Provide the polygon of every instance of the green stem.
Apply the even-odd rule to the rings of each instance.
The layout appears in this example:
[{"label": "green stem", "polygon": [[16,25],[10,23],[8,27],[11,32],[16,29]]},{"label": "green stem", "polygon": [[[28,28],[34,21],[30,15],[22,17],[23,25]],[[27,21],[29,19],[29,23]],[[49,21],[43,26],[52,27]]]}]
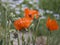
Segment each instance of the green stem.
[{"label": "green stem", "polygon": [[27,43],[26,45],[30,45],[30,36],[28,36]]},{"label": "green stem", "polygon": [[48,36],[47,34],[47,45],[49,45],[48,42],[49,44],[48,40],[49,42]]},{"label": "green stem", "polygon": [[25,44],[24,32],[22,34],[22,45],[26,45]]},{"label": "green stem", "polygon": [[9,34],[8,40],[9,40],[8,44],[11,45],[12,45],[13,41],[11,43],[10,38],[10,31]]},{"label": "green stem", "polygon": [[7,20],[8,16],[7,18],[8,12],[8,0],[7,1],[5,5],[7,6],[3,7],[6,9],[5,14],[5,25],[6,23],[5,28],[5,45],[7,45],[7,29],[8,31],[7,26]]},{"label": "green stem", "polygon": [[40,17],[39,19],[36,27],[36,31],[37,31],[40,21]]},{"label": "green stem", "polygon": [[18,42],[18,45],[20,45],[20,39],[19,35],[20,37],[19,33],[19,29],[18,32],[18,40],[17,38]]},{"label": "green stem", "polygon": [[4,38],[3,41],[2,45],[4,45]]},{"label": "green stem", "polygon": [[[40,17],[38,20],[37,27],[36,24],[33,28],[33,38],[32,36],[33,45],[35,45],[37,35],[35,34],[37,34],[37,30],[40,22]],[[34,27],[36,30],[36,32],[34,31]],[[36,23],[36,22],[35,21],[35,23]],[[36,26],[36,29],[35,27]]]},{"label": "green stem", "polygon": [[36,37],[34,35],[32,38],[33,45],[35,45],[36,41]]},{"label": "green stem", "polygon": [[11,42],[11,45],[13,45],[13,39]]},{"label": "green stem", "polygon": [[[51,32],[49,31],[49,29],[48,30],[49,31],[49,35],[47,35],[47,45],[49,45],[49,39],[50,39]],[[48,33],[47,33],[48,34]]]},{"label": "green stem", "polygon": [[[51,35],[51,33],[53,32],[49,31],[49,40],[50,41]],[[50,45],[50,43],[49,41],[49,44]]]},{"label": "green stem", "polygon": [[7,9],[6,7],[5,19],[5,24],[6,22],[5,29],[5,45],[7,45]]},{"label": "green stem", "polygon": [[10,20],[8,20],[8,36],[9,34],[8,40],[9,40],[8,44],[11,45],[10,38],[10,31],[9,33],[10,27]]}]

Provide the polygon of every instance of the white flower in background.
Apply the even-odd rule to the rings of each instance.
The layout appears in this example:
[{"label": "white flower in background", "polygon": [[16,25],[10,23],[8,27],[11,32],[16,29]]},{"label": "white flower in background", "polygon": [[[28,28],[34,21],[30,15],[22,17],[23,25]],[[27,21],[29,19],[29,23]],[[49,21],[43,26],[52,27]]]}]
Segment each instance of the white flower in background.
[{"label": "white flower in background", "polygon": [[13,2],[13,0],[9,0],[9,2]]},{"label": "white flower in background", "polygon": [[20,11],[16,11],[15,10],[16,14],[20,14]]},{"label": "white flower in background", "polygon": [[38,4],[34,4],[33,6],[37,9],[39,9],[39,8]]},{"label": "white flower in background", "polygon": [[39,7],[38,6],[35,8],[39,10]]},{"label": "white flower in background", "polygon": [[6,2],[6,0],[4,1],[5,0],[1,0],[2,2]]},{"label": "white flower in background", "polygon": [[19,8],[15,8],[16,11],[19,11],[21,9]]},{"label": "white flower in background", "polygon": [[29,4],[33,4],[33,1],[29,1]]},{"label": "white flower in background", "polygon": [[15,8],[17,6],[14,4],[10,4],[11,9]]},{"label": "white flower in background", "polygon": [[11,13],[10,15],[11,17],[15,17],[15,14]]},{"label": "white flower in background", "polygon": [[21,8],[22,11],[24,11],[24,8]]},{"label": "white flower in background", "polygon": [[38,0],[32,0],[37,3],[40,1]]},{"label": "white flower in background", "polygon": [[40,17],[40,19],[47,19],[45,18],[47,17],[44,16]]},{"label": "white flower in background", "polygon": [[50,14],[53,14],[53,11],[50,11]]},{"label": "white flower in background", "polygon": [[0,0],[3,2],[8,2],[18,4],[22,3],[24,0]]},{"label": "white flower in background", "polygon": [[33,4],[34,2],[38,3],[40,1],[38,0],[30,0],[29,3]]},{"label": "white flower in background", "polygon": [[18,0],[17,3],[21,3],[25,0]]},{"label": "white flower in background", "polygon": [[46,12],[44,10],[40,9],[39,8],[40,15],[42,15]]},{"label": "white flower in background", "polygon": [[46,10],[46,13],[50,13],[50,11],[48,10]]},{"label": "white flower in background", "polygon": [[22,5],[23,8],[27,7],[27,5],[23,4]]},{"label": "white flower in background", "polygon": [[27,5],[23,4],[21,9],[23,12],[26,7],[27,9]]},{"label": "white flower in background", "polygon": [[59,19],[60,15],[59,17],[59,14],[54,14],[53,16],[57,18],[55,19]]},{"label": "white flower in background", "polygon": [[47,13],[53,14],[53,11],[46,10],[46,14]]},{"label": "white flower in background", "polygon": [[13,2],[13,0],[0,0],[3,2]]},{"label": "white flower in background", "polygon": [[17,5],[21,4],[24,0],[19,0],[16,2],[16,6]]},{"label": "white flower in background", "polygon": [[22,8],[26,8],[27,6],[28,5],[24,4],[23,3]]}]

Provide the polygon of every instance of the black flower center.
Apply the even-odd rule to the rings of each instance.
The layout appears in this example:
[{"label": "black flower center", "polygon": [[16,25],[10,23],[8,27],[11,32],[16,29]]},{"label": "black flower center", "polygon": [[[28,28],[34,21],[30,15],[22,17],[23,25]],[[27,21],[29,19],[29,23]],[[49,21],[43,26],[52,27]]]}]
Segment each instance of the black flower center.
[{"label": "black flower center", "polygon": [[32,17],[31,13],[30,15],[29,13],[29,17]]}]

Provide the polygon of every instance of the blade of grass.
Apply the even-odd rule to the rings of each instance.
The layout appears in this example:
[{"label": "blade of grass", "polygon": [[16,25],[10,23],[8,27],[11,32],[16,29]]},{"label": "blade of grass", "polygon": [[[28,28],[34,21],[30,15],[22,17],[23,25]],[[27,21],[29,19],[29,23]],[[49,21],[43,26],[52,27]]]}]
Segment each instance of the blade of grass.
[{"label": "blade of grass", "polygon": [[19,33],[19,29],[17,33],[18,33],[18,39],[17,37],[18,43],[18,45],[20,45],[20,39],[19,35],[20,37]]}]

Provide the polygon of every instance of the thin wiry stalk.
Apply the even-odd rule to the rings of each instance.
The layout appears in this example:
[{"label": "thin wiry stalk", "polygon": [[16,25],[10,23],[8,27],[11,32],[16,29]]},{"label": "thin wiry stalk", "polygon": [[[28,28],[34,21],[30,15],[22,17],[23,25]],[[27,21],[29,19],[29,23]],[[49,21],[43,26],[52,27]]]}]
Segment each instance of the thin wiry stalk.
[{"label": "thin wiry stalk", "polygon": [[24,32],[22,35],[22,45],[25,45],[25,43]]},{"label": "thin wiry stalk", "polygon": [[10,27],[10,20],[8,20],[8,36],[9,34],[8,38],[9,42],[8,41],[9,45],[11,45],[10,38],[10,31],[9,33]]},{"label": "thin wiry stalk", "polygon": [[32,36],[32,39],[33,45],[35,45],[36,41],[36,36]]},{"label": "thin wiry stalk", "polygon": [[[49,29],[47,30],[50,32],[47,32],[48,36],[47,34],[47,43],[45,44],[49,45],[49,42],[50,38],[49,37],[51,36],[51,32],[49,30]],[[48,33],[49,33],[49,34],[48,34]]]},{"label": "thin wiry stalk", "polygon": [[[25,45],[30,45],[30,36],[29,34],[27,41],[27,44]],[[29,27],[28,32],[30,34],[30,29]]]},{"label": "thin wiry stalk", "polygon": [[27,44],[25,45],[30,45],[30,37],[28,35]]},{"label": "thin wiry stalk", "polygon": [[18,33],[18,39],[17,37],[18,43],[18,45],[20,45],[20,39],[19,35],[20,37],[19,33],[19,29],[17,33]]},{"label": "thin wiry stalk", "polygon": [[4,45],[4,38],[3,41],[2,45]]},{"label": "thin wiry stalk", "polygon": [[5,18],[6,25],[5,26],[5,45],[7,45],[7,10],[8,10],[6,5],[6,9]]},{"label": "thin wiry stalk", "polygon": [[37,31],[40,21],[40,17],[39,19],[36,27],[36,31]]},{"label": "thin wiry stalk", "polygon": [[10,38],[10,32],[9,35],[9,45],[11,45]]},{"label": "thin wiry stalk", "polygon": [[[0,7],[0,12],[2,13],[2,9],[1,11],[2,8]],[[2,45],[4,45],[4,37],[3,40]],[[0,1],[0,6],[2,5],[2,4],[1,0]]]},{"label": "thin wiry stalk", "polygon": [[6,3],[5,6],[6,4],[5,9],[6,9],[5,14],[5,24],[6,22],[5,29],[5,45],[7,45],[7,32],[8,28],[7,30],[7,24],[8,12],[8,0],[7,1]]},{"label": "thin wiry stalk", "polygon": [[[40,21],[40,17],[38,20],[37,26],[36,24],[33,28],[33,35],[32,39],[33,45],[35,45],[36,39],[37,34],[36,36],[37,32],[37,31]],[[35,28],[35,32],[34,29],[34,27]],[[35,23],[36,23],[36,22],[35,21]],[[36,29],[35,27],[36,26]]]},{"label": "thin wiry stalk", "polygon": [[48,40],[49,42],[48,34],[47,36],[47,45],[49,45],[48,42],[49,44]]},{"label": "thin wiry stalk", "polygon": [[13,39],[11,42],[11,45],[13,45]]}]

